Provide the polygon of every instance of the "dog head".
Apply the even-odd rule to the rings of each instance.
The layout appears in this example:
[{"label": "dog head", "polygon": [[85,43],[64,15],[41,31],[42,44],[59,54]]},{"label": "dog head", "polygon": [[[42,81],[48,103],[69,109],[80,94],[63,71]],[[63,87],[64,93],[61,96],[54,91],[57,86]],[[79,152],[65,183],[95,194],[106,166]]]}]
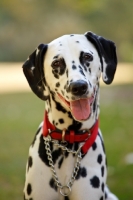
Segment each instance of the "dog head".
[{"label": "dog head", "polygon": [[66,109],[71,111],[72,115],[75,119],[80,121],[88,119],[91,114],[91,104],[93,104],[96,97],[97,92],[99,84],[99,80],[102,72],[103,81],[107,84],[110,84],[113,80],[116,69],[117,63],[116,51],[115,44],[111,41],[105,39],[105,38],[98,36],[91,32],[88,32],[83,35],[65,35],[61,37],[56,39],[47,45],[43,44],[39,45],[37,49],[31,54],[23,66],[23,70],[29,84],[31,88],[36,95],[43,100],[47,100],[50,94],[53,94],[57,100],[61,102],[61,103]]}]

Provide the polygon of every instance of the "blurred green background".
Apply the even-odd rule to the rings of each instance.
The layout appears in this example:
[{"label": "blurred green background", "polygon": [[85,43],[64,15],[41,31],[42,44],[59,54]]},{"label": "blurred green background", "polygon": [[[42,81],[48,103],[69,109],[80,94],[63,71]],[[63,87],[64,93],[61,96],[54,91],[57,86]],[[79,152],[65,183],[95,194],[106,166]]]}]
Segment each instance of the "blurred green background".
[{"label": "blurred green background", "polygon": [[0,0],[0,61],[23,61],[36,46],[40,43],[47,43],[57,37],[64,34],[73,33],[83,33],[90,30],[98,34],[111,39],[115,42],[117,46],[118,52],[119,61],[129,62],[133,62],[133,0],[99,0],[101,1],[93,0],[27,0]]},{"label": "blurred green background", "polygon": [[[133,54],[133,0],[102,0],[98,1],[90,0],[31,0],[0,0],[0,62],[8,62],[7,66],[11,67],[10,62],[23,62],[39,43],[47,43],[56,38],[64,34],[77,33],[84,33],[89,30],[112,40],[116,43],[119,62],[126,63],[130,63],[130,68],[132,68]],[[28,149],[38,126],[42,120],[45,106],[43,101],[39,100],[32,92],[22,92],[21,87],[19,92],[12,92],[0,93],[0,200],[16,200],[23,199],[23,190],[25,171],[25,166],[28,154]],[[101,103],[100,126],[103,133],[108,160],[108,184],[111,190],[118,196],[120,200],[133,200],[133,112],[133,86],[132,81],[127,84],[111,84],[113,86],[101,87]],[[4,77],[6,84],[9,84],[7,78],[7,70]],[[5,86],[0,83],[0,88]],[[18,76],[18,81],[16,84],[20,81]],[[128,66],[125,63],[125,68]]]}]

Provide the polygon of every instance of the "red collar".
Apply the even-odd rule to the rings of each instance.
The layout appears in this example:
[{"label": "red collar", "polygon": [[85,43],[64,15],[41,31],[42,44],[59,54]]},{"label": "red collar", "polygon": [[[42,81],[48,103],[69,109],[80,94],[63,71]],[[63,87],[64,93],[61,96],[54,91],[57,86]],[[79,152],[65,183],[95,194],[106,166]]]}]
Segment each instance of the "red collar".
[{"label": "red collar", "polygon": [[43,127],[43,136],[46,137],[49,133],[52,139],[66,141],[70,143],[79,142],[85,142],[81,149],[83,154],[86,154],[87,152],[94,142],[97,136],[98,132],[98,119],[92,128],[87,131],[84,132],[80,134],[74,134],[76,133],[72,130],[68,132],[69,131],[63,130],[62,132],[56,129],[54,125],[50,123],[48,119],[47,112],[45,112]]}]

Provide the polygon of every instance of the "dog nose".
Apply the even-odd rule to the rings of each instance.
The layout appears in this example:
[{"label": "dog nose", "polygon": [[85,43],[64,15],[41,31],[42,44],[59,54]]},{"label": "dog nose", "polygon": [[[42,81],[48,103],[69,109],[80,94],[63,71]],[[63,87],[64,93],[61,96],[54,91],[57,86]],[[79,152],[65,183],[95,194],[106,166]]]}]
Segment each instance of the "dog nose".
[{"label": "dog nose", "polygon": [[70,85],[70,92],[74,95],[80,96],[86,93],[87,89],[88,89],[88,85],[87,82],[86,82],[82,80],[78,80],[80,81],[72,82]]}]

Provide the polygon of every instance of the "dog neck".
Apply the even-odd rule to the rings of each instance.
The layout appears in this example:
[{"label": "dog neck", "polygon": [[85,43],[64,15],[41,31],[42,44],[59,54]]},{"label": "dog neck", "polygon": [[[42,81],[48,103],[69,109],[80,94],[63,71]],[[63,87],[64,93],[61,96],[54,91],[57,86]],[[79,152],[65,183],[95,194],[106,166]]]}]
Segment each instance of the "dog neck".
[{"label": "dog neck", "polygon": [[100,111],[99,106],[99,86],[96,93],[94,101],[91,106],[91,112],[90,116],[86,121],[82,121],[80,122],[75,120],[70,111],[71,110],[69,110],[63,106],[57,96],[52,92],[51,91],[48,99],[46,102],[46,110],[48,114],[48,118],[51,124],[53,124],[57,129],[62,130],[65,128],[65,129],[70,130],[79,131],[77,130],[89,129],[94,125],[99,116]]}]

